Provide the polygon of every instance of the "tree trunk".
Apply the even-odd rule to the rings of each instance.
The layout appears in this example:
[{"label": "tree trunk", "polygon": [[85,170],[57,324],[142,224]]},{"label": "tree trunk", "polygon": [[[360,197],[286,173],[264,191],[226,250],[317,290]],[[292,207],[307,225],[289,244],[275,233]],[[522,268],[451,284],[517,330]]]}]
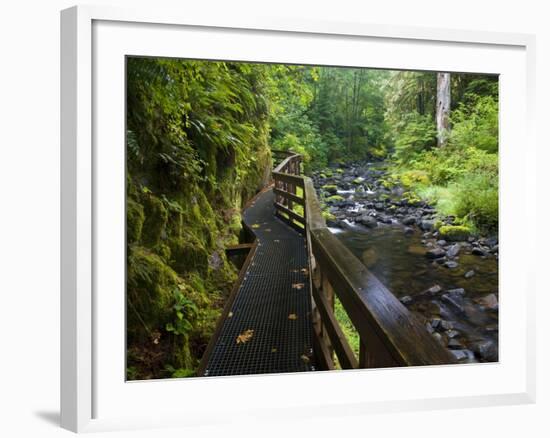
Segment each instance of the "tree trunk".
[{"label": "tree trunk", "polygon": [[437,97],[436,114],[437,136],[437,143],[439,147],[444,146],[447,142],[449,130],[449,117],[451,101],[450,83],[451,83],[450,73],[437,73]]}]

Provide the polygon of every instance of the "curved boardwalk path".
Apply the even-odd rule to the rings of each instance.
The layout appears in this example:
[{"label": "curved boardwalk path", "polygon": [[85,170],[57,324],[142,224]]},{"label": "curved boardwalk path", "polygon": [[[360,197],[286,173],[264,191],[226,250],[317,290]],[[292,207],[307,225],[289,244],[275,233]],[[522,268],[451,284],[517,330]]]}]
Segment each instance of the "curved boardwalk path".
[{"label": "curved boardwalk path", "polygon": [[257,239],[257,247],[222,327],[205,369],[204,376],[212,376],[311,371],[315,369],[312,347],[311,307],[308,272],[308,255],[305,237],[275,217],[274,194],[271,188],[256,196],[254,201],[244,212],[244,222],[253,229]]}]

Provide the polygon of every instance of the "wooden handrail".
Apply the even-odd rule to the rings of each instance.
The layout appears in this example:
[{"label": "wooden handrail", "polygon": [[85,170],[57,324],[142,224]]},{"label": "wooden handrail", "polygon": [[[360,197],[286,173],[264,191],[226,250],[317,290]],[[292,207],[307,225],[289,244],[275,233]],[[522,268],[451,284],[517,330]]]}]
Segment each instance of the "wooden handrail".
[{"label": "wooden handrail", "polygon": [[[456,364],[455,357],[431,335],[422,324],[328,229],[311,179],[300,175],[301,156],[291,151],[276,151],[275,153],[286,157],[273,171],[276,198],[275,205],[277,212],[286,216],[285,220],[294,226],[296,222],[304,223],[310,257],[310,283],[313,299],[313,318],[317,356],[321,368],[333,370],[335,353],[342,368],[353,368]],[[337,296],[360,337],[360,355],[356,358],[334,316],[334,297]],[[303,218],[293,210],[293,201],[303,205]],[[302,188],[303,201],[296,193],[296,187]]]}]

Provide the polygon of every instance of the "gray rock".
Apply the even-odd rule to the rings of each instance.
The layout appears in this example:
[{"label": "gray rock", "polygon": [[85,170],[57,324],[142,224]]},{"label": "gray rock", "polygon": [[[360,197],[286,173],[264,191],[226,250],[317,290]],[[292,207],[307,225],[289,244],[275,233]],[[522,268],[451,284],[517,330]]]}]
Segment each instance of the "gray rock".
[{"label": "gray rock", "polygon": [[452,340],[451,338],[447,344],[447,347],[451,349],[463,349],[464,346],[458,339],[454,338]]},{"label": "gray rock", "polygon": [[426,328],[430,334],[434,333],[434,329],[429,322],[426,322],[425,327],[426,325]]},{"label": "gray rock", "polygon": [[475,354],[477,356],[484,361],[491,362],[498,361],[498,348],[494,341],[486,340],[475,343],[472,347]]},{"label": "gray rock", "polygon": [[447,243],[447,241],[445,240],[439,240],[435,243],[437,243],[437,245],[441,246],[445,246]]},{"label": "gray rock", "polygon": [[456,330],[449,330],[444,333],[448,336],[447,337],[451,339],[456,337],[460,335],[460,334],[461,333]]},{"label": "gray rock", "polygon": [[468,355],[464,352],[466,351],[462,349],[460,350],[451,350],[451,352],[458,361],[464,360],[468,358]]},{"label": "gray rock", "polygon": [[374,208],[379,211],[383,210],[384,208],[384,204],[379,202],[374,204]]},{"label": "gray rock", "polygon": [[462,299],[456,296],[451,296],[447,294],[443,294],[441,299],[444,302],[454,309],[456,311],[460,313],[464,313],[464,308],[462,305]]},{"label": "gray rock", "polygon": [[454,296],[462,297],[465,293],[465,289],[461,288],[457,288],[455,289],[449,289],[447,292],[449,295]]},{"label": "gray rock", "polygon": [[413,216],[406,216],[402,221],[403,224],[408,226],[410,225],[414,225],[416,222],[416,218]]},{"label": "gray rock", "polygon": [[426,256],[431,259],[437,259],[445,256],[446,254],[445,250],[444,250],[441,248],[437,247],[429,250],[426,252]]},{"label": "gray rock", "polygon": [[493,310],[497,310],[498,308],[498,299],[494,293],[485,296],[477,300],[478,303],[483,307],[487,309]]},{"label": "gray rock", "polygon": [[370,228],[374,228],[378,226],[376,218],[372,217],[373,216],[364,215],[357,221],[360,223]]},{"label": "gray rock", "polygon": [[439,318],[432,318],[431,321],[431,326],[435,329],[436,329],[440,326],[441,322],[441,319]]},{"label": "gray rock", "polygon": [[414,234],[414,229],[410,227],[405,227],[404,229],[404,233],[406,236],[410,236]]},{"label": "gray rock", "polygon": [[401,303],[406,305],[412,302],[413,300],[411,296],[406,295],[406,296],[401,297],[400,300]]},{"label": "gray rock", "polygon": [[422,220],[420,223],[420,228],[425,231],[432,231],[434,228],[435,221],[433,220]]},{"label": "gray rock", "polygon": [[467,272],[464,275],[464,277],[467,279],[471,278],[475,275],[475,271],[473,270],[471,270]]},{"label": "gray rock", "polygon": [[455,261],[446,261],[443,265],[450,269],[454,269],[454,268],[458,267],[458,263]]},{"label": "gray rock", "polygon": [[439,285],[434,285],[425,291],[426,294],[435,295],[442,291],[442,287]]},{"label": "gray rock", "polygon": [[456,243],[450,247],[449,248],[446,253],[447,257],[448,257],[452,258],[457,256],[460,252],[461,248],[460,244]]},{"label": "gray rock", "polygon": [[459,362],[475,362],[475,358],[473,352],[467,349],[453,349],[455,350],[450,350],[450,351],[455,357]]},{"label": "gray rock", "polygon": [[482,249],[478,247],[474,247],[472,250],[472,254],[474,255],[481,256],[487,256],[487,253]]},{"label": "gray rock", "polygon": [[441,320],[441,322],[440,324],[442,329],[445,330],[450,330],[454,328],[454,324],[450,321],[445,320]]}]

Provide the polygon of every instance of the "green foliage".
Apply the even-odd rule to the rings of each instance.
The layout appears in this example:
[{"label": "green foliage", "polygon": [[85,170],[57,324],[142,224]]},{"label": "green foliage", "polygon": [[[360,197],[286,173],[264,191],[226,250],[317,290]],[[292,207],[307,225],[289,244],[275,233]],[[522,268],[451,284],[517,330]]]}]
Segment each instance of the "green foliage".
[{"label": "green foliage", "polygon": [[457,109],[453,111],[451,119],[453,127],[451,133],[450,142],[458,147],[475,147],[490,153],[498,153],[498,101],[491,96],[482,96],[468,99],[473,102],[473,105],[466,105],[461,103]]},{"label": "green foliage", "polygon": [[436,146],[436,131],[434,119],[428,115],[423,115],[413,112],[403,117],[395,127],[395,155],[397,159],[402,162],[410,161],[415,155]]},{"label": "green foliage", "polygon": [[198,309],[195,303],[183,294],[180,290],[177,290],[173,293],[175,302],[172,307],[174,314],[172,321],[166,324],[166,331],[178,335],[184,335],[189,333],[193,328],[192,322],[196,317],[198,313]]},{"label": "green foliage", "polygon": [[456,195],[455,207],[456,215],[460,217],[466,217],[482,231],[497,231],[498,223],[498,176],[489,174],[472,174],[466,176],[456,184],[459,188]]},{"label": "green foliage", "polygon": [[334,307],[334,311],[335,317],[343,332],[352,350],[358,358],[359,354],[360,338],[358,333],[339,299],[335,297]]}]

